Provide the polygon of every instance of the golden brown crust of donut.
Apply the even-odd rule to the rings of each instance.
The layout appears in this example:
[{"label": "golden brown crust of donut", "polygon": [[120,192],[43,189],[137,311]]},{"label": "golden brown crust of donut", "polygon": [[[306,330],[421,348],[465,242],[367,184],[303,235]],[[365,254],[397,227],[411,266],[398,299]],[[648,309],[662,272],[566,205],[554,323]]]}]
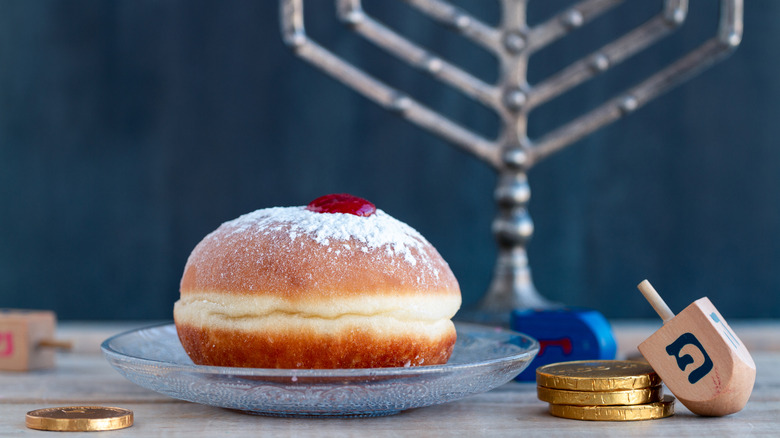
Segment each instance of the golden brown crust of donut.
[{"label": "golden brown crust of donut", "polygon": [[314,369],[397,367],[444,364],[450,358],[456,338],[454,327],[434,340],[422,334],[410,333],[388,337],[377,337],[374,333],[355,327],[343,330],[339,335],[324,334],[311,330],[301,330],[294,332],[284,330],[255,333],[231,330],[204,328],[183,324],[176,327],[185,350],[196,364],[205,365],[262,368],[274,368],[293,369],[299,368]]},{"label": "golden brown crust of donut", "polygon": [[454,275],[436,249],[414,230],[380,211],[370,218],[307,212],[295,207],[260,210],[224,224],[198,244],[188,260],[181,283],[181,299],[175,304],[174,315],[180,339],[187,352],[196,364],[269,368],[341,368],[398,366],[445,363],[450,355],[457,335],[450,319],[460,306],[460,290]]}]

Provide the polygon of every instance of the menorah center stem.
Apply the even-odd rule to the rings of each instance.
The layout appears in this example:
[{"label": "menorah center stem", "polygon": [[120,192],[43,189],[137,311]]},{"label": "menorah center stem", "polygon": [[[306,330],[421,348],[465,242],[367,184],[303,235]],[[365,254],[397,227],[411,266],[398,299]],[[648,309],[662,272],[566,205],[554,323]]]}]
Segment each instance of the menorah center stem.
[{"label": "menorah center stem", "polygon": [[525,247],[533,233],[533,223],[528,212],[527,206],[530,199],[530,188],[525,171],[516,169],[506,169],[501,172],[494,194],[498,207],[498,213],[493,223],[493,231],[500,248],[510,248],[518,246]]}]

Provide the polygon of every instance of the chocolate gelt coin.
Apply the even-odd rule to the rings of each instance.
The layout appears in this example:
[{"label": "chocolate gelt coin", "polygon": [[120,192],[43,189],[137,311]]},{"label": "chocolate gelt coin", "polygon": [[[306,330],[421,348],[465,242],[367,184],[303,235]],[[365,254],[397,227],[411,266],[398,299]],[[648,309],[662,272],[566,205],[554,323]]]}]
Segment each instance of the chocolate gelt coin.
[{"label": "chocolate gelt coin", "polygon": [[69,407],[61,407],[47,408],[31,411],[26,414],[26,426],[32,429],[52,431],[103,431],[121,429],[133,425],[133,414],[130,410],[114,407],[88,406],[71,406]]},{"label": "chocolate gelt coin", "polygon": [[580,391],[610,391],[636,389],[653,387],[661,384],[661,379],[647,362],[635,361],[607,360],[591,360],[587,361],[576,361],[555,363],[539,367],[536,372],[537,384],[546,388]]},{"label": "chocolate gelt coin", "polygon": [[663,387],[659,385],[653,387],[627,390],[607,391],[577,391],[553,389],[544,387],[537,387],[537,393],[539,400],[555,404],[567,405],[590,406],[633,405],[644,404],[661,401],[663,394]]},{"label": "chocolate gelt coin", "polygon": [[550,414],[559,417],[570,419],[597,421],[632,421],[658,419],[667,417],[674,414],[674,405],[675,399],[671,396],[665,396],[663,401],[645,404],[624,406],[583,406],[563,405],[549,404],[549,410]]}]

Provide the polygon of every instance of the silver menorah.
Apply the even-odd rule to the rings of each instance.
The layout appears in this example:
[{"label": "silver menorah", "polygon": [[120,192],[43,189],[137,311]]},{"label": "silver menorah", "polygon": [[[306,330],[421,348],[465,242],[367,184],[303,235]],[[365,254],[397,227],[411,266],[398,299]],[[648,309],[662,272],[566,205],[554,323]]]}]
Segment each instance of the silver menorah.
[{"label": "silver menorah", "polygon": [[526,174],[533,165],[598,129],[634,111],[662,93],[690,78],[734,50],[742,39],[743,0],[721,0],[719,25],[716,35],[623,93],[536,139],[527,136],[528,115],[535,108],[603,72],[650,46],[683,24],[688,12],[688,0],[665,0],[661,12],[634,29],[534,85],[527,82],[528,59],[531,55],[624,1],[622,0],[584,0],[531,28],[526,21],[527,0],[500,0],[502,17],[498,27],[490,26],[445,0],[403,0],[418,11],[445,25],[495,55],[499,63],[499,77],[496,83],[487,83],[384,26],[364,11],[360,0],[334,0],[338,17],[354,32],[403,61],[426,72],[494,111],[500,118],[502,127],[497,139],[488,139],[461,126],[412,98],[369,75],[335,55],[309,38],[304,27],[303,0],[281,0],[281,23],[284,40],[298,55],[387,109],[449,141],[491,165],[499,174],[494,196],[499,210],[492,226],[499,250],[492,282],[480,305],[482,312],[502,313],[515,308],[546,307],[551,304],[537,292],[533,285],[525,248],[533,232],[533,224],[527,210],[530,192]]}]

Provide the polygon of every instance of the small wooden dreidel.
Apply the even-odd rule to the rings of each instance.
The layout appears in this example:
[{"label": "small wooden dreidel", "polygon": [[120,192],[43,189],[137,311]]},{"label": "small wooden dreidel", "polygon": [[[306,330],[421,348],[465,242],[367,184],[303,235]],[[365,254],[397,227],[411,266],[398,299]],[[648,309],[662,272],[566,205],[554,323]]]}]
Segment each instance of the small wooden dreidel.
[{"label": "small wooden dreidel", "polygon": [[71,343],[66,341],[58,341],[54,339],[56,327],[56,314],[51,311],[6,309],[0,309],[0,371],[23,371],[54,368],[55,362],[55,349],[71,349]]},{"label": "small wooden dreidel", "polygon": [[511,313],[510,328],[536,338],[540,345],[540,351],[528,367],[515,378],[520,381],[536,381],[536,368],[553,363],[580,360],[610,360],[615,358],[617,345],[609,323],[601,313],[592,309],[565,307],[549,309],[531,309],[515,310]]},{"label": "small wooden dreidel", "polygon": [[691,411],[701,416],[722,416],[740,411],[747,403],[755,381],[756,371],[755,363],[744,345],[735,334],[708,298],[698,299],[675,316],[650,283],[646,279],[637,286],[664,321],[664,325],[638,346],[639,350],[674,395]]}]

